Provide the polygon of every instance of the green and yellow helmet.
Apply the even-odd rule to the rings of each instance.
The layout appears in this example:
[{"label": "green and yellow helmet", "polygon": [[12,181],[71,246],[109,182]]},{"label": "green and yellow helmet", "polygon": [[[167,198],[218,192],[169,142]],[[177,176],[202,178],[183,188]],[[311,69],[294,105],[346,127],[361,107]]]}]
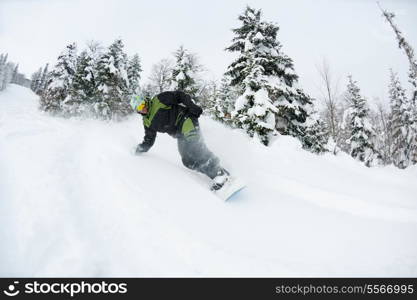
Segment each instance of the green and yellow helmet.
[{"label": "green and yellow helmet", "polygon": [[146,105],[146,102],[145,97],[143,97],[139,95],[136,95],[131,98],[130,105],[134,111],[139,112],[143,110]]}]

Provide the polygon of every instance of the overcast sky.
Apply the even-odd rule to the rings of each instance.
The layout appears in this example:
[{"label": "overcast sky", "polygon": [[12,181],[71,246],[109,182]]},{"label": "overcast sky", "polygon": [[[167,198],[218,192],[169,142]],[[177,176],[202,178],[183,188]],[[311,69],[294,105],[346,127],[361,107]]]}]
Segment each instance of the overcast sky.
[{"label": "overcast sky", "polygon": [[[374,0],[219,0],[203,1],[181,0],[170,1],[150,0],[0,0],[0,53],[9,52],[9,60],[20,63],[20,70],[28,76],[48,62],[54,64],[57,56],[69,42],[75,41],[81,49],[90,40],[97,40],[107,45],[119,37],[123,39],[126,52],[130,55],[137,53],[141,56],[145,79],[153,63],[167,57],[182,44],[188,49],[198,54],[201,62],[206,68],[208,78],[219,79],[235,55],[224,52],[233,37],[231,29],[240,25],[237,18],[247,5],[262,9],[264,20],[276,22],[280,27],[278,38],[283,46],[283,51],[294,60],[296,71],[300,77],[300,85],[314,97],[320,97],[318,75],[316,67],[325,57],[335,76],[340,77],[341,89],[345,88],[346,76],[350,73],[356,79],[364,95],[370,98],[377,97],[386,98],[389,67],[399,72],[404,85],[408,87],[407,78],[408,62],[403,52],[399,50],[392,30],[384,20]],[[417,52],[417,0],[379,0],[385,8],[396,13],[396,22]]]}]

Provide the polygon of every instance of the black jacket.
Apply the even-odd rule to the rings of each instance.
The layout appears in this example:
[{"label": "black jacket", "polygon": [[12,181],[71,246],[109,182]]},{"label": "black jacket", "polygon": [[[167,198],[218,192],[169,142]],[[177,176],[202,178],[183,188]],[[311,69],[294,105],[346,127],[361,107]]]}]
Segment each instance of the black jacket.
[{"label": "black jacket", "polygon": [[154,143],[157,133],[158,132],[167,133],[174,137],[176,137],[180,129],[182,123],[185,118],[190,117],[198,118],[202,114],[202,109],[198,105],[194,104],[189,95],[180,91],[168,91],[159,94],[151,99],[148,104],[148,111],[147,115],[143,116],[143,120],[145,131],[145,136],[143,142],[138,147],[137,152],[145,152],[149,150]]}]

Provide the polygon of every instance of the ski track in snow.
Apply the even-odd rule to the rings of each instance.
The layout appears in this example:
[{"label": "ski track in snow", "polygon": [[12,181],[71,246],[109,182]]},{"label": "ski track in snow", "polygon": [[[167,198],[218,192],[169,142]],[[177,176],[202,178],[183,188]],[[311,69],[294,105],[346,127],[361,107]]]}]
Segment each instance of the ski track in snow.
[{"label": "ski track in snow", "polygon": [[176,146],[176,140],[159,133],[153,149],[141,156],[132,155],[134,147],[144,137],[140,118],[136,115],[118,123],[89,120],[54,118],[38,110],[36,96],[27,89],[12,85],[0,97],[0,276],[340,276],[417,276],[417,167],[401,170],[390,167],[368,169],[344,154],[316,156],[300,149],[299,143],[290,137],[279,137],[269,149],[257,144],[238,131],[232,131],[206,118],[201,119],[202,132],[209,147],[220,158],[225,167],[248,182],[248,188],[224,204],[208,190],[209,180],[183,167]]}]

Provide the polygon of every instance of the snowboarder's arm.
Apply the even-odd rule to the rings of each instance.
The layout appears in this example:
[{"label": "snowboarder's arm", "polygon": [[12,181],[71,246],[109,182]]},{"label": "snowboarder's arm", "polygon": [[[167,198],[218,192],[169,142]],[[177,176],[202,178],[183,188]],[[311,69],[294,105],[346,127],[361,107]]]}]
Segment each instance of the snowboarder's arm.
[{"label": "snowboarder's arm", "polygon": [[190,113],[191,114],[196,117],[198,118],[201,114],[202,112],[202,108],[194,103],[189,95],[185,93],[180,91],[176,91],[176,98],[177,98],[179,103],[183,103],[188,109]]},{"label": "snowboarder's arm", "polygon": [[160,101],[166,105],[175,105],[182,104],[186,107],[187,107],[190,114],[198,118],[201,115],[202,111],[201,107],[197,105],[194,103],[189,95],[181,91],[168,91],[162,93],[157,96]]},{"label": "snowboarder's arm", "polygon": [[146,127],[145,128],[145,134],[143,142],[137,146],[136,153],[138,153],[147,152],[153,145],[155,141],[157,133],[156,131],[150,128]]}]

